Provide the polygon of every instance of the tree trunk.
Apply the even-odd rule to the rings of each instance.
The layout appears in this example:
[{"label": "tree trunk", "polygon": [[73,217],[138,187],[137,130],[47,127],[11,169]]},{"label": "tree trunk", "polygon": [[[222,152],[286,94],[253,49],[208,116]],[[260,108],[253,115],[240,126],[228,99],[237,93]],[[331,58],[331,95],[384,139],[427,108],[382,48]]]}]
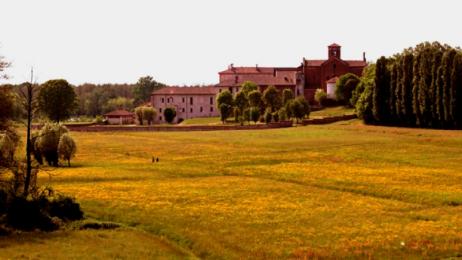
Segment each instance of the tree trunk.
[{"label": "tree trunk", "polygon": [[[31,132],[32,110],[32,93],[33,95],[32,86],[32,79],[31,79],[31,83],[27,88],[27,127],[26,148],[26,175],[24,185],[24,189],[23,193],[24,197],[28,196],[31,177],[32,168],[31,157]],[[31,78],[32,78],[32,72],[31,74]]]}]

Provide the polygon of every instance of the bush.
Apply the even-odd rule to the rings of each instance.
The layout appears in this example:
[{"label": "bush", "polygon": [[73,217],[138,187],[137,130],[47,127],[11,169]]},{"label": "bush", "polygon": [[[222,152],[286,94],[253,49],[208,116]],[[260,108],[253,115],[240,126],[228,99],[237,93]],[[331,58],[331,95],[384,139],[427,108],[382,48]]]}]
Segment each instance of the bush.
[{"label": "bush", "polygon": [[58,197],[50,201],[49,206],[49,212],[50,216],[55,217],[57,217],[63,220],[78,220],[83,218],[83,213],[81,209],[79,204],[75,202],[74,198],[64,196],[62,195],[58,195]]},{"label": "bush", "polygon": [[250,110],[250,117],[251,121],[253,121],[255,123],[259,120],[260,116],[260,111],[259,107],[251,107]]},{"label": "bush", "polygon": [[165,119],[168,123],[172,123],[174,119],[176,116],[176,112],[175,108],[169,107],[164,110],[164,115]]},{"label": "bush", "polygon": [[342,76],[341,76],[337,82],[335,92],[337,100],[343,104],[349,106],[353,90],[354,90],[360,81],[360,80],[356,75],[351,73],[348,73]]},{"label": "bush", "polygon": [[278,116],[280,121],[286,121],[288,119],[287,112],[286,108],[284,107],[282,107],[278,112]]},{"label": "bush", "polygon": [[6,217],[7,224],[16,229],[29,231],[33,230],[37,228],[45,231],[49,231],[54,230],[58,228],[53,222],[51,218],[46,214],[42,210],[44,202],[40,200],[29,200],[25,198],[21,197],[14,197],[9,203]]},{"label": "bush", "polygon": [[271,108],[267,108],[269,109],[266,109],[264,116],[264,120],[266,124],[268,124],[272,121],[272,117]]},{"label": "bush", "polygon": [[59,224],[63,221],[70,221],[83,219],[83,213],[78,202],[77,204],[73,198],[61,195],[53,196],[53,191],[50,189],[46,189],[45,192],[33,194],[27,198],[10,193],[0,190],[0,211],[3,205],[4,213],[6,213],[6,224],[16,229],[21,230],[30,231],[36,229],[47,231],[51,231],[59,228]]},{"label": "bush", "polygon": [[325,102],[327,98],[327,94],[323,89],[319,88],[317,88],[315,94],[315,100],[319,105],[324,106],[325,106]]},{"label": "bush", "polygon": [[68,133],[68,129],[64,126],[60,124],[50,124],[46,123],[41,129],[38,133],[35,144],[35,148],[45,157],[45,159],[50,166],[58,166],[58,147],[60,139],[62,135]]},{"label": "bush", "polygon": [[272,112],[272,117],[274,122],[279,122],[279,116],[278,111],[273,113]]},{"label": "bush", "polygon": [[77,147],[75,142],[72,138],[68,133],[64,133],[60,138],[58,146],[58,153],[59,157],[67,161],[69,167],[71,166],[70,161],[71,158],[75,155]]}]

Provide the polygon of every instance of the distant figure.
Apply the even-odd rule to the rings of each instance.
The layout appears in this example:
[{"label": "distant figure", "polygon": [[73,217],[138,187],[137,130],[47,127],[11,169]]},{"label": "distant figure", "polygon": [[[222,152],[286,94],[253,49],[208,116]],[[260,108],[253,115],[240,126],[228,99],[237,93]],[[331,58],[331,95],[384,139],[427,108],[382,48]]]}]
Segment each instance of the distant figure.
[{"label": "distant figure", "polygon": [[159,162],[159,158],[157,157],[152,156],[152,163]]},{"label": "distant figure", "polygon": [[157,162],[159,162],[159,158],[157,156],[156,161]]}]

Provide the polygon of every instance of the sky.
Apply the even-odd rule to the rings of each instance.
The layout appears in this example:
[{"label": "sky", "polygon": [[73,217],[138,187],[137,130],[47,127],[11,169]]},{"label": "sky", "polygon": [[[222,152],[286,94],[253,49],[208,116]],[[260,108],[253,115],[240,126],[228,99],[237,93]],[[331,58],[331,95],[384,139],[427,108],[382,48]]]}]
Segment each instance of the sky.
[{"label": "sky", "polygon": [[455,46],[462,45],[462,20],[460,15],[462,1],[454,0],[348,0],[311,1],[306,0],[107,0],[0,0],[0,54],[13,64],[6,72],[11,78],[0,82],[19,83],[29,80],[31,67],[35,68],[35,82],[42,83],[49,79],[64,78],[73,84],[92,83],[135,83],[141,76],[151,75],[158,81],[171,85],[218,84],[218,72],[224,70],[232,63],[236,66],[298,66],[304,57],[308,59],[326,59],[328,45],[335,42],[342,46],[342,59],[362,59],[362,53],[366,52],[367,60],[372,61],[383,55],[388,56],[424,41],[437,41]]}]

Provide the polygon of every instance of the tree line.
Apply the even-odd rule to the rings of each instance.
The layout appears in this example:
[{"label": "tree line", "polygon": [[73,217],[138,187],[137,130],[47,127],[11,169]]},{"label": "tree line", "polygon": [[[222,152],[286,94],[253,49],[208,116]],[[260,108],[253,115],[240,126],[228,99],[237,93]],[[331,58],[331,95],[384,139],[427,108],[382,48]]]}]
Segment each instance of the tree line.
[{"label": "tree line", "polygon": [[[40,111],[42,115],[58,122],[65,120],[72,116],[84,116],[95,117],[119,109],[130,111],[134,111],[135,107],[144,105],[149,101],[152,91],[159,89],[167,85],[157,82],[151,76],[142,77],[134,84],[106,84],[98,85],[86,83],[78,86],[73,86],[63,79],[50,80],[42,84],[33,86],[39,94],[38,100]],[[28,83],[15,85],[7,84],[0,86],[0,87],[13,90],[18,96]],[[19,119],[25,115],[24,111],[21,111],[20,107],[15,105],[13,108],[13,118]]]},{"label": "tree line", "polygon": [[462,52],[460,48],[454,48],[445,44],[424,42],[414,47],[406,49],[402,52],[391,57],[380,57],[374,66],[374,73],[364,74],[354,92],[361,93],[355,104],[358,116],[368,123],[438,128],[462,128]]}]

